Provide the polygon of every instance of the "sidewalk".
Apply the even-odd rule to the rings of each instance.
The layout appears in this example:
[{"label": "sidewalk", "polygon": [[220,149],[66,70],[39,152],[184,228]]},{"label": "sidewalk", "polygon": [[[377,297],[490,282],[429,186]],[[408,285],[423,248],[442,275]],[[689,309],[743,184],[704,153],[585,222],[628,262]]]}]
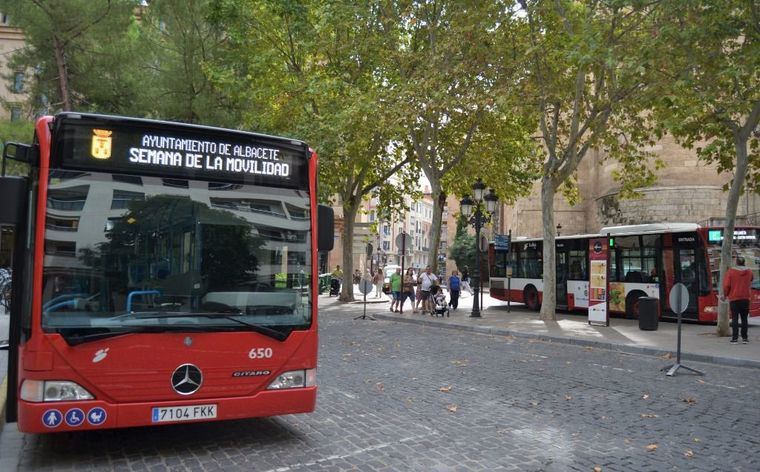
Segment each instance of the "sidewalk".
[{"label": "sidewalk", "polygon": [[[485,296],[481,318],[470,318],[472,297],[463,299],[458,310],[451,310],[449,318],[432,317],[428,315],[406,313],[402,315],[385,310],[373,310],[373,317],[384,320],[406,322],[481,333],[537,339],[546,341],[588,346],[631,353],[662,356],[674,362],[677,342],[677,323],[660,321],[657,331],[643,331],[638,328],[638,320],[610,317],[610,327],[588,325],[586,312],[557,313],[557,321],[545,322],[538,319],[538,314],[528,310],[520,304],[514,304],[508,314],[506,303]],[[694,361],[755,368],[760,368],[760,319],[756,318],[750,320],[749,344],[730,345],[728,337],[716,337],[714,325],[682,324],[682,361]]]}]

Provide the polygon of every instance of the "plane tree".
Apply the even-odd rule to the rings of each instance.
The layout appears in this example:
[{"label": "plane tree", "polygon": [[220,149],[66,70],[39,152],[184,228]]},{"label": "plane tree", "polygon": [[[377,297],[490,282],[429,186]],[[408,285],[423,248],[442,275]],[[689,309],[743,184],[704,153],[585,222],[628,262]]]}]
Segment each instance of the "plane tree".
[{"label": "plane tree", "polygon": [[[717,164],[718,171],[731,174],[725,212],[725,227],[721,250],[720,275],[721,282],[732,261],[732,245],[738,204],[742,192],[758,192],[760,187],[760,81],[760,9],[756,2],[737,0],[692,0],[683,2],[673,1],[665,2],[657,24],[662,59],[657,70],[662,77],[662,99],[658,101],[655,111],[662,130],[671,133],[679,143],[689,148],[695,148],[698,156],[704,161]],[[729,335],[728,307],[725,302],[719,305],[717,333],[721,336]],[[722,295],[722,282],[719,289]]]},{"label": "plane tree", "polygon": [[400,120],[385,79],[389,65],[387,52],[393,48],[398,37],[398,23],[392,7],[346,1],[329,2],[274,2],[247,0],[228,0],[217,3],[212,16],[225,31],[228,51],[226,59],[209,67],[216,83],[237,102],[244,105],[243,124],[247,127],[300,138],[314,146],[320,157],[320,196],[323,201],[332,201],[341,207],[343,224],[341,236],[344,247],[342,258],[344,273],[341,301],[353,301],[353,286],[351,275],[354,264],[352,249],[354,238],[355,221],[364,200],[378,195],[385,204],[399,203],[407,189],[415,186],[417,180],[410,157],[396,144]]},{"label": "plane tree", "polygon": [[[526,29],[526,73],[522,79],[518,101],[527,110],[532,109],[538,118],[537,136],[540,141],[542,158],[542,175],[540,179],[543,235],[543,287],[556,286],[554,203],[557,193],[572,188],[573,177],[582,159],[593,149],[600,149],[608,158],[619,161],[622,193],[632,193],[637,188],[654,182],[651,156],[642,150],[642,144],[652,143],[653,125],[647,112],[655,92],[650,79],[655,50],[652,46],[651,16],[658,7],[658,2],[623,2],[608,0],[577,2],[568,0],[544,1],[519,0]],[[540,317],[546,320],[556,320],[556,292],[544,289]]]},{"label": "plane tree", "polygon": [[[452,192],[461,195],[467,192],[477,176],[486,178],[506,196],[515,194],[513,164],[526,156],[521,152],[515,152],[527,134],[524,121],[513,116],[513,109],[498,99],[507,93],[516,70],[517,57],[504,53],[499,41],[509,38],[508,30],[511,26],[511,10],[498,2],[437,1],[433,2],[398,2],[400,34],[393,60],[398,65],[390,80],[399,108],[403,110],[405,134],[402,142],[430,183],[433,210],[428,261],[433,269],[437,270],[443,211],[447,196]],[[492,163],[497,172],[488,174],[487,168]]]}]

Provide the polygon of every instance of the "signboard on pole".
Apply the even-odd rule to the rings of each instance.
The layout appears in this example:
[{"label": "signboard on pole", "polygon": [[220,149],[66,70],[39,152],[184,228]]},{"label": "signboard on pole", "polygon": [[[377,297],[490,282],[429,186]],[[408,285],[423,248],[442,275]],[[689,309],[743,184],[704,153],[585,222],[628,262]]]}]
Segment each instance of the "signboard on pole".
[{"label": "signboard on pole", "polygon": [[511,235],[495,234],[494,237],[494,248],[498,250],[503,250],[509,252],[511,243]]},{"label": "signboard on pole", "polygon": [[609,248],[607,238],[598,238],[589,240],[590,277],[589,290],[589,299],[588,320],[589,324],[603,324],[609,327],[608,298],[608,260]]}]

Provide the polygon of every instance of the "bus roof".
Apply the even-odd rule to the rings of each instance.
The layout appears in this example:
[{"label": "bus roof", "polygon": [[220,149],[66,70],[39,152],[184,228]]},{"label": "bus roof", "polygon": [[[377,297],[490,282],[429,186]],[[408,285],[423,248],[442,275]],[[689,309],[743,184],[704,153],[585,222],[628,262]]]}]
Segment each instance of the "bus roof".
[{"label": "bus roof", "polygon": [[604,235],[615,235],[630,234],[651,233],[680,232],[692,232],[696,231],[701,227],[697,224],[693,223],[654,223],[652,224],[628,225],[604,227],[600,229],[599,234]]}]

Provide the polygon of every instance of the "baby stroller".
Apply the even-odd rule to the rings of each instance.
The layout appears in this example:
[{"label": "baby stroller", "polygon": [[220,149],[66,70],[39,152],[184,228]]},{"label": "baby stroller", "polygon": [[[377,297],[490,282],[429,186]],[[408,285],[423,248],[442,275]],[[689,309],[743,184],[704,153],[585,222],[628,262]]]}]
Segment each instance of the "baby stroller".
[{"label": "baby stroller", "polygon": [[336,278],[331,278],[330,285],[330,289],[329,296],[339,296],[340,294],[340,279]]},{"label": "baby stroller", "polygon": [[433,296],[434,311],[430,314],[433,316],[444,316],[449,317],[450,315],[447,300],[442,288],[439,286],[435,287],[435,293],[431,295]]}]

